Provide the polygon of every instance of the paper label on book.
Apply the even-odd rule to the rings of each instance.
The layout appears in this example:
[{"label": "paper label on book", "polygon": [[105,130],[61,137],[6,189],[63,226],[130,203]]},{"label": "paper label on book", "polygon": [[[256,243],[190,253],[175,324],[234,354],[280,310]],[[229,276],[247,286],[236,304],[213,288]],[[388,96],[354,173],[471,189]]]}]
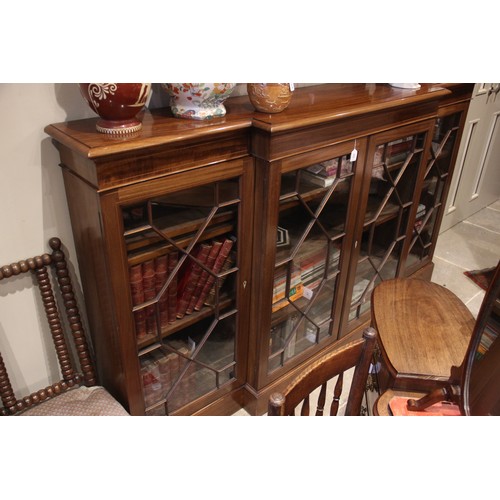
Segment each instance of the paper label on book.
[{"label": "paper label on book", "polygon": [[309,288],[304,286],[303,289],[303,297],[307,299],[307,300],[311,300],[313,296],[313,290]]}]

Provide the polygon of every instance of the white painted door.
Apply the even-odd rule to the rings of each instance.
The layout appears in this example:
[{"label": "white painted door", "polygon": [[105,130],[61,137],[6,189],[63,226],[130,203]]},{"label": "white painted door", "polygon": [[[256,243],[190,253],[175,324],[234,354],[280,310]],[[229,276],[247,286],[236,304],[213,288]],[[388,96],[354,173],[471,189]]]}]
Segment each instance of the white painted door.
[{"label": "white painted door", "polygon": [[442,232],[465,219],[500,198],[500,83],[479,83],[475,85],[465,124],[461,142],[440,231]]}]

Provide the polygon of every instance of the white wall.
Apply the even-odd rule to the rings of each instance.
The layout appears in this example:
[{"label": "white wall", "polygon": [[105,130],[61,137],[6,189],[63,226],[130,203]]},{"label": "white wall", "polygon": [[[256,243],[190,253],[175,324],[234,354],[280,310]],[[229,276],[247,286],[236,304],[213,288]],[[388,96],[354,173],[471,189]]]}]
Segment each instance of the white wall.
[{"label": "white wall", "polygon": [[[53,236],[60,237],[68,252],[68,258],[73,266],[77,265],[61,170],[57,151],[43,129],[50,123],[95,116],[83,100],[76,84],[0,84],[0,167],[1,171],[0,192],[0,265],[6,265],[50,250],[46,242]],[[36,390],[48,384],[48,378],[57,373],[54,358],[47,353],[45,361],[37,362],[33,355],[41,348],[50,353],[50,346],[45,347],[50,338],[44,317],[39,321],[38,313],[43,313],[39,300],[25,290],[30,277],[24,275],[8,282],[0,282],[0,348],[14,388]]]}]

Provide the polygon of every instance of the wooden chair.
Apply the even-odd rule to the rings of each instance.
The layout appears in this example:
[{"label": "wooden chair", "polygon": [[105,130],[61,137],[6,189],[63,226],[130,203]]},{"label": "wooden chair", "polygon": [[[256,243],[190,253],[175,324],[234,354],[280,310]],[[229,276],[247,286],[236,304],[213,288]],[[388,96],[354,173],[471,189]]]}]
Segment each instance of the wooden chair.
[{"label": "wooden chair", "polygon": [[[73,288],[64,253],[61,248],[61,241],[57,238],[52,238],[49,242],[52,252],[17,262],[0,268],[0,284],[22,273],[30,273],[34,275],[33,283],[39,291],[60,367],[61,380],[22,398],[16,396],[12,387],[3,358],[0,352],[0,395],[3,406],[0,410],[0,415],[45,416],[101,415],[118,416],[129,415],[124,409],[103,387],[97,386],[93,365],[75,297]],[[58,308],[56,295],[51,281],[57,281],[57,291],[60,295],[60,300],[64,305],[67,321],[66,325],[62,320]],[[76,369],[76,356],[80,369]],[[70,335],[64,330],[71,330]],[[25,310],[20,314],[28,314]]]},{"label": "wooden chair", "polygon": [[389,406],[395,397],[405,400],[404,414],[417,414],[421,412],[440,414],[455,405],[455,414],[465,415],[499,411],[500,395],[500,371],[495,367],[500,366],[500,342],[493,337],[487,358],[488,362],[478,362],[478,348],[484,341],[485,329],[496,329],[498,334],[498,326],[492,327],[494,316],[500,318],[499,296],[500,282],[500,261],[486,293],[476,321],[462,302],[452,292],[437,284],[414,279],[397,279],[383,282],[374,289],[372,297],[372,324],[378,331],[382,363],[388,371],[388,380],[385,390],[374,404],[374,415],[390,415]]},{"label": "wooden chair", "polygon": [[315,416],[322,416],[326,399],[328,381],[338,376],[333,392],[333,398],[330,410],[330,415],[337,415],[341,395],[343,387],[344,372],[355,367],[344,414],[348,416],[355,416],[360,414],[362,400],[365,390],[370,365],[377,336],[374,329],[366,328],[361,338],[348,344],[343,347],[324,356],[314,363],[292,382],[283,393],[273,393],[270,397],[268,407],[268,416],[294,416],[296,408],[302,401],[301,416],[309,415],[310,394],[321,386]]}]

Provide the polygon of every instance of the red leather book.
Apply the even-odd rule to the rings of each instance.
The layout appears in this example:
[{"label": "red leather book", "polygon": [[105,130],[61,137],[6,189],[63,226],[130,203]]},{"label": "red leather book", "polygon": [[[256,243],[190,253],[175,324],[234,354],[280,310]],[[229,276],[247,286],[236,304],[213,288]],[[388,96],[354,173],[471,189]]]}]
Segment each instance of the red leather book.
[{"label": "red leather book", "polygon": [[[225,275],[219,279],[217,287],[216,286],[212,286],[204,300],[202,306],[205,305],[213,306],[215,303],[216,294],[215,293],[217,288],[220,290],[224,283],[228,275]],[[224,273],[232,267],[236,259],[234,252],[231,252],[226,259],[219,273]]]},{"label": "red leather book", "polygon": [[[172,278],[169,285],[167,290],[168,302],[168,322],[171,323],[175,322],[176,318],[177,302],[177,273]],[[173,251],[168,254],[168,276],[172,275],[174,269],[178,262],[178,251]]]},{"label": "red leather book", "polygon": [[[142,278],[142,264],[138,264],[129,268],[129,278],[131,289],[132,303],[134,306],[144,303],[144,292]],[[144,309],[142,309],[134,312],[134,318],[136,333],[136,337],[139,338],[146,336],[146,314]]]},{"label": "red leather book", "polygon": [[157,402],[162,398],[162,393],[161,378],[158,364],[153,358],[148,358],[141,361],[141,373],[144,395],[144,399],[146,407],[151,406]]},{"label": "red leather book", "polygon": [[[163,255],[156,258],[154,262],[155,264],[155,290],[157,296],[159,294],[166,281],[168,273],[168,255]],[[163,294],[159,298],[158,302],[160,317],[160,324],[162,328],[168,326],[168,293],[166,289]]]},{"label": "red leather book", "polygon": [[[142,269],[143,279],[142,279],[144,295],[144,301],[146,302],[155,298],[156,297],[155,284],[155,273],[154,260],[151,259],[142,263]],[[146,320],[146,330],[147,334],[155,334],[155,306],[152,305],[145,308]]]},{"label": "red leather book", "polygon": [[214,274],[210,274],[206,282],[198,300],[195,306],[195,310],[200,310],[203,306],[205,300],[211,289],[214,285],[216,279],[215,275],[220,272],[234,244],[235,239],[231,238],[226,238],[223,243],[217,256],[216,260],[212,269],[213,273]]},{"label": "red leather book", "polygon": [[[196,263],[193,258],[189,260],[192,261],[187,264],[183,280],[182,287],[178,289],[177,319],[183,318],[201,273],[202,267]],[[198,246],[193,256],[204,264],[209,254],[210,245],[203,243]]]},{"label": "red leather book", "polygon": [[[205,284],[210,275],[210,274],[207,270],[203,269],[194,291],[187,309],[186,310],[186,314],[191,314],[195,309],[195,307],[202,293]],[[216,259],[221,247],[222,247],[222,242],[218,241],[214,241],[211,247],[205,263],[206,267],[211,270],[215,264]]]}]

